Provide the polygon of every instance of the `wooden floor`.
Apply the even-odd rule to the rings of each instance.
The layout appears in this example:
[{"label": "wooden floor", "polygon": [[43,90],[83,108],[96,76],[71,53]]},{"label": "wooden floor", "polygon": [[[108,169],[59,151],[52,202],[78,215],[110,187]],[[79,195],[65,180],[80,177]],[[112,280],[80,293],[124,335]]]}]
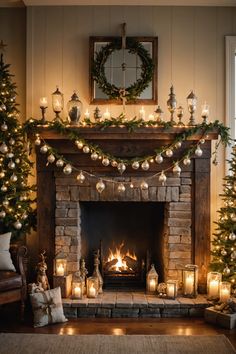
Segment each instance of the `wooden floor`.
[{"label": "wooden floor", "polygon": [[71,319],[67,322],[62,324],[55,324],[35,329],[32,325],[32,319],[31,314],[27,314],[25,322],[21,323],[16,317],[16,310],[12,311],[0,309],[0,332],[39,333],[50,333],[62,335],[96,334],[119,335],[131,335],[136,334],[155,335],[210,335],[225,334],[236,349],[236,329],[228,330],[209,324],[205,323],[204,319],[200,318],[168,318],[146,319],[94,319]]}]

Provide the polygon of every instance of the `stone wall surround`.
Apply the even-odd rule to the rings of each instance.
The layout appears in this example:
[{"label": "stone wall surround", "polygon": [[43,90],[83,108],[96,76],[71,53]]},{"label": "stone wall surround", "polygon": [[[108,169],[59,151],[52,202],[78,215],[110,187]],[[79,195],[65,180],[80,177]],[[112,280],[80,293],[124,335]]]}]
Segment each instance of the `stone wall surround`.
[{"label": "stone wall surround", "polygon": [[[182,268],[192,260],[192,248],[191,225],[192,216],[191,205],[191,187],[192,181],[190,172],[181,173],[181,177],[174,177],[171,173],[167,179],[166,185],[162,186],[158,180],[158,177],[148,180],[149,187],[147,191],[139,188],[127,188],[125,193],[120,194],[112,183],[106,185],[106,189],[100,195],[96,190],[95,186],[97,181],[94,179],[87,180],[80,186],[76,180],[76,175],[65,176],[63,173],[55,172],[56,193],[55,230],[55,252],[62,250],[67,255],[69,272],[75,272],[79,267],[79,261],[81,257],[81,237],[80,202],[87,201],[106,201],[165,202],[164,230],[163,237],[164,269],[165,281],[169,278],[182,280]],[[120,177],[113,180],[130,182],[133,178],[124,178]],[[135,177],[135,182],[139,179]],[[141,177],[140,182],[144,179]]]}]

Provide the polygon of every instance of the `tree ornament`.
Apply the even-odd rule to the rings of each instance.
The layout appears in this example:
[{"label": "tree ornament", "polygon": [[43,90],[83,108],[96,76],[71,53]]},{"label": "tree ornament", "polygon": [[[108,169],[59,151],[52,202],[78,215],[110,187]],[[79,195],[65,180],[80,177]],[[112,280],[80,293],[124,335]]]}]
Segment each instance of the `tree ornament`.
[{"label": "tree ornament", "polygon": [[20,159],[18,158],[16,158],[15,161],[16,164],[19,164],[20,163]]},{"label": "tree ornament", "polygon": [[161,182],[162,186],[164,185],[167,179],[166,175],[165,175],[164,171],[162,171],[160,176],[159,177],[159,181]]},{"label": "tree ornament", "polygon": [[96,188],[99,193],[102,193],[105,188],[105,185],[103,181],[101,180],[100,179],[98,183],[97,181]]},{"label": "tree ornament", "polygon": [[161,154],[157,154],[155,158],[156,163],[161,164],[163,162],[163,158]]},{"label": "tree ornament", "polygon": [[8,168],[11,169],[15,169],[15,162],[11,160],[8,164]]},{"label": "tree ornament", "polygon": [[140,185],[140,188],[143,190],[148,190],[149,187],[147,182],[146,181],[142,181]]},{"label": "tree ornament", "polygon": [[104,166],[108,166],[110,163],[109,159],[105,157],[105,158],[102,159],[102,163]]},{"label": "tree ornament", "polygon": [[15,140],[12,138],[11,139],[10,137],[9,144],[13,146],[15,144]]},{"label": "tree ornament", "polygon": [[224,249],[221,250],[221,255],[224,256],[228,255],[227,254],[227,251]]},{"label": "tree ornament", "polygon": [[223,270],[223,274],[225,275],[229,275],[230,273],[230,269],[227,264],[226,266]]},{"label": "tree ornament", "polygon": [[117,189],[119,193],[121,193],[125,192],[126,189],[124,184],[123,183],[119,183]]},{"label": "tree ornament", "polygon": [[77,145],[78,149],[82,149],[84,145],[82,141],[78,140],[76,140],[75,143]]},{"label": "tree ornament", "polygon": [[117,161],[113,160],[111,163],[112,167],[116,168],[118,165]]},{"label": "tree ornament", "polygon": [[36,135],[36,140],[35,138],[34,144],[37,146],[41,145],[41,140],[39,136],[40,135]]},{"label": "tree ornament", "polygon": [[0,213],[0,218],[5,218],[6,214],[7,213],[3,210],[1,210]]},{"label": "tree ornament", "polygon": [[6,144],[3,142],[0,146],[0,151],[3,155],[4,154],[8,152],[8,148]]},{"label": "tree ornament", "polygon": [[96,161],[98,158],[98,154],[95,152],[94,151],[91,155],[91,159],[94,161]]},{"label": "tree ornament", "polygon": [[4,207],[8,207],[9,205],[9,200],[5,199],[4,199],[2,203]]},{"label": "tree ornament", "polygon": [[235,241],[236,238],[236,234],[233,232],[231,232],[228,237],[230,241]]},{"label": "tree ornament", "polygon": [[178,177],[179,177],[181,173],[181,169],[179,165],[177,164],[179,163],[175,163],[174,167],[173,168],[173,173]]},{"label": "tree ornament", "polygon": [[56,166],[60,168],[64,166],[64,161],[62,159],[58,159],[56,162]]},{"label": "tree ornament", "polygon": [[182,145],[182,143],[183,142],[179,141],[175,143],[175,148],[177,149],[181,147]]},{"label": "tree ornament", "polygon": [[86,144],[83,148],[83,152],[87,154],[88,153],[90,152],[90,149]]},{"label": "tree ornament", "polygon": [[14,156],[15,155],[11,152],[9,153],[8,154],[7,152],[6,157],[12,159]]},{"label": "tree ornament", "polygon": [[200,141],[201,144],[204,144],[205,143],[205,139],[203,138],[201,138]]},{"label": "tree ornament", "polygon": [[22,228],[22,223],[18,220],[13,224],[14,228],[18,230]]},{"label": "tree ornament", "polygon": [[146,160],[142,163],[141,168],[145,171],[147,171],[149,168],[149,164],[147,160]]},{"label": "tree ornament", "polygon": [[189,166],[191,164],[191,160],[188,156],[184,158],[183,163],[185,166]]},{"label": "tree ornament", "polygon": [[18,179],[17,175],[13,173],[10,178],[10,179],[12,182],[16,182]]},{"label": "tree ornament", "polygon": [[6,123],[4,122],[1,126],[1,130],[3,131],[7,131],[8,129],[8,127]]},{"label": "tree ornament", "polygon": [[4,178],[5,176],[5,174],[2,170],[0,173],[0,179]]},{"label": "tree ornament", "polygon": [[72,166],[70,164],[66,164],[64,168],[63,169],[63,173],[67,175],[71,174],[72,172]]},{"label": "tree ornament", "polygon": [[172,157],[173,155],[173,150],[169,148],[165,151],[166,156],[168,157]]},{"label": "tree ornament", "polygon": [[22,219],[25,220],[29,217],[28,216],[25,212],[22,216]]},{"label": "tree ornament", "polygon": [[51,155],[48,155],[47,160],[49,163],[53,163],[55,160],[55,156],[53,154],[49,154]]},{"label": "tree ornament", "polygon": [[43,154],[47,153],[48,149],[47,145],[45,144],[40,148],[40,152]]},{"label": "tree ornament", "polygon": [[129,186],[130,186],[131,190],[132,189],[134,188],[134,184],[131,182]]},{"label": "tree ornament", "polygon": [[121,175],[122,173],[123,175],[123,173],[126,169],[126,165],[123,163],[118,163],[117,168]]},{"label": "tree ornament", "polygon": [[140,165],[138,161],[134,161],[132,164],[132,168],[135,170],[139,169]]},{"label": "tree ornament", "polygon": [[8,189],[6,185],[2,185],[1,187],[1,191],[4,192],[8,191],[6,190]]},{"label": "tree ornament", "polygon": [[76,177],[78,182],[82,184],[85,180],[85,177],[82,171],[76,176],[78,177]]},{"label": "tree ornament", "polygon": [[233,260],[236,259],[236,251],[235,250],[231,253],[231,257]]},{"label": "tree ornament", "polygon": [[199,157],[202,156],[203,152],[199,145],[198,145],[195,151],[195,155]]}]

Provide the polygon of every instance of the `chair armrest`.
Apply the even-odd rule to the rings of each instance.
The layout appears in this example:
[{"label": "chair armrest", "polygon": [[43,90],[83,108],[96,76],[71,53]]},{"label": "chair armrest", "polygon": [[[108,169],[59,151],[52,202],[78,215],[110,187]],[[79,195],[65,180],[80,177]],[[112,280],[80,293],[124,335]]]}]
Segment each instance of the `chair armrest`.
[{"label": "chair armrest", "polygon": [[24,246],[20,246],[17,250],[17,266],[18,270],[22,277],[23,286],[24,285],[26,285],[26,268],[27,258],[26,258],[28,251],[27,253],[27,248]]}]

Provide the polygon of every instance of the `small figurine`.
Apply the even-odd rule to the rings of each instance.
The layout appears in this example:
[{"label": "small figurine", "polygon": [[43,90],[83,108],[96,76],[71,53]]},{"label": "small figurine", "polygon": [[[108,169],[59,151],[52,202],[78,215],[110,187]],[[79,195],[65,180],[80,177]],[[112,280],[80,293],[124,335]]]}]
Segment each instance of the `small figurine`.
[{"label": "small figurine", "polygon": [[100,120],[102,117],[102,115],[99,108],[97,106],[94,111],[94,119],[96,120]]},{"label": "small figurine", "polygon": [[46,253],[45,249],[40,255],[41,261],[37,264],[36,268],[37,274],[37,284],[41,283],[43,290],[47,290],[50,289],[50,285],[49,284],[47,274],[46,276],[47,265],[45,261],[46,259],[45,255]]},{"label": "small figurine", "polygon": [[103,279],[100,272],[99,268],[100,260],[99,261],[100,253],[98,249],[95,253],[94,251],[94,269],[93,274],[92,276],[97,278],[98,279],[99,287],[98,292],[100,295],[103,291]]}]

